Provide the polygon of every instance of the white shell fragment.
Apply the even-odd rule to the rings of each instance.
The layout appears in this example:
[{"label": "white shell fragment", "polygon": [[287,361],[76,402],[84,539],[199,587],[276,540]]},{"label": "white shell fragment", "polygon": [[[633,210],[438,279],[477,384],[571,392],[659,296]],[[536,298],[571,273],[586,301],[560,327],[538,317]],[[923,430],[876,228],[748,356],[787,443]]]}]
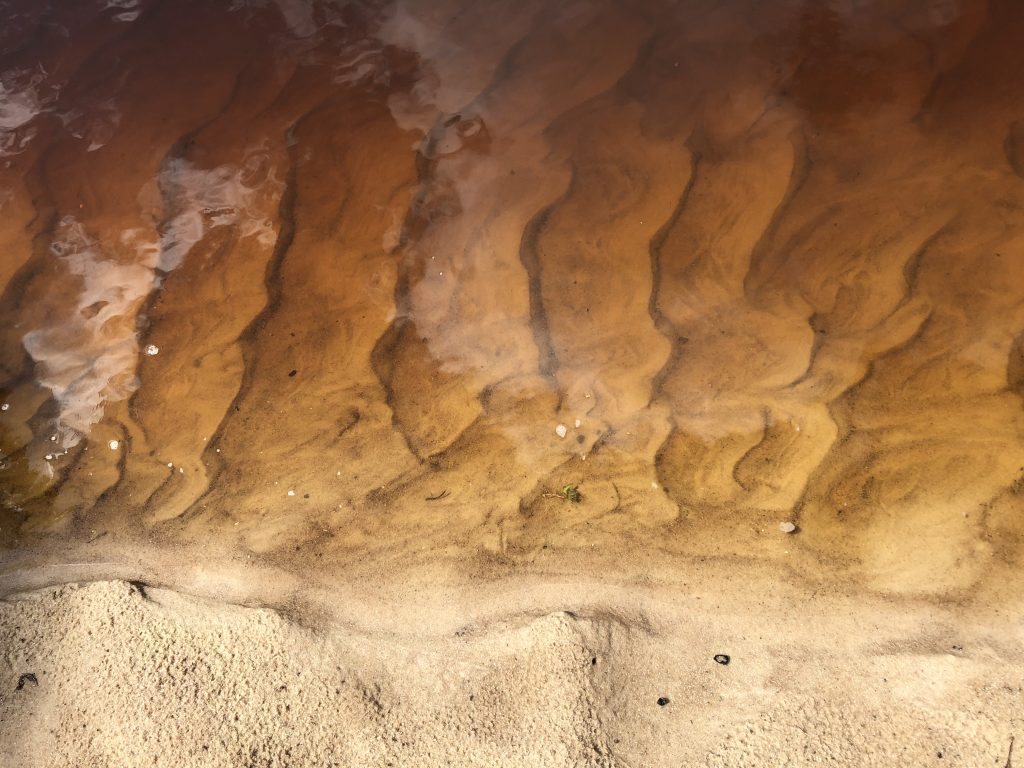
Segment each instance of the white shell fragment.
[{"label": "white shell fragment", "polygon": [[558,424],[555,429],[555,432],[559,438],[565,438],[567,434],[568,428],[563,424]]},{"label": "white shell fragment", "polygon": [[794,523],[787,521],[779,523],[779,529],[784,533],[794,533],[796,530],[796,526]]},{"label": "white shell fragment", "polygon": [[118,450],[120,444],[118,440],[110,440],[108,444],[109,448],[112,450]]},{"label": "white shell fragment", "polygon": [[580,419],[576,419],[574,423],[574,427],[577,429],[581,428],[582,423]]},{"label": "white shell fragment", "polygon": [[294,490],[290,490],[287,492],[287,496],[292,497],[296,495]]},{"label": "white shell fragment", "polygon": [[145,354],[149,356],[156,356],[159,352],[159,348],[155,345],[151,344],[145,347]]}]

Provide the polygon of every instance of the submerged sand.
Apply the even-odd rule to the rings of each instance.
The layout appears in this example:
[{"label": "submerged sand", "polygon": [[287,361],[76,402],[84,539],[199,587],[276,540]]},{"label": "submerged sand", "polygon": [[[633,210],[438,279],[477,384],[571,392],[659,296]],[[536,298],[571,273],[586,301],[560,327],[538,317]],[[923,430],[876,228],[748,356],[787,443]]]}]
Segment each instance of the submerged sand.
[{"label": "submerged sand", "polygon": [[[430,766],[1012,766],[1011,743],[1024,727],[1024,119],[1024,4],[1017,0],[566,0],[274,0],[118,0],[93,4],[0,0],[0,643],[0,768]],[[578,485],[580,504],[557,494]]]},{"label": "submerged sand", "polygon": [[[842,766],[1010,765],[1011,740],[1024,726],[1021,632],[1017,615],[977,614],[965,609],[814,592],[761,578],[745,584],[622,585],[535,579],[502,584],[482,599],[480,589],[414,587],[403,603],[285,589],[276,608],[246,606],[123,580],[64,583],[9,595],[0,605],[0,737],[7,767],[194,766]],[[192,580],[197,592],[225,592],[224,582]],[[715,654],[728,654],[729,664],[716,663]]]}]

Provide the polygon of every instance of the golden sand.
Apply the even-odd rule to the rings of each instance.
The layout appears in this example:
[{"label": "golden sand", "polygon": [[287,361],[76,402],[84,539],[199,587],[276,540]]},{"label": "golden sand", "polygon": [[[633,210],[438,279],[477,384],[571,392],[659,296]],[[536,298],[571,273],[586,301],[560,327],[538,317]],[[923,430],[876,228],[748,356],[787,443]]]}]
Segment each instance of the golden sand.
[{"label": "golden sand", "polygon": [[[1016,0],[517,2],[135,2],[49,5],[10,0],[0,11],[0,545],[0,595],[31,594],[0,606],[0,742],[20,765],[765,765],[1003,765],[1024,711],[1020,608],[1024,523],[1024,9]],[[271,683],[299,665],[317,682],[279,707]],[[207,671],[195,688],[173,665],[187,656]],[[232,736],[202,724],[238,713]],[[28,664],[49,672],[14,691]],[[727,644],[736,652],[728,668],[710,661]],[[356,670],[334,689],[332,667]]]}]

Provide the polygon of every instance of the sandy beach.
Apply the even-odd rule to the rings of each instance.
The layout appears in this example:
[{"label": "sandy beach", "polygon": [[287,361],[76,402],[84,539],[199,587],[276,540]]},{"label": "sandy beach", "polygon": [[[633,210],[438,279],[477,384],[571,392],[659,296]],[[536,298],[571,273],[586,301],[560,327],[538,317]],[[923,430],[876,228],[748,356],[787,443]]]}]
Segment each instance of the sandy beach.
[{"label": "sandy beach", "polygon": [[1016,0],[273,0],[0,0],[0,768],[724,767],[795,766],[1020,768],[1024,719],[1024,3]]},{"label": "sandy beach", "polygon": [[22,569],[17,591],[0,602],[0,740],[11,768],[43,766],[741,766],[1012,766],[1011,741],[1024,725],[1021,701],[1024,674],[1019,609],[989,610],[812,588],[770,572],[738,574],[729,563],[706,563],[687,584],[663,582],[657,575],[628,583],[539,576],[460,585],[423,576],[399,588],[370,583],[345,591],[311,589],[304,580],[259,568],[215,570],[196,566],[171,571],[183,587],[173,590],[132,579],[129,567],[115,580],[109,564],[86,569],[90,581],[41,585],[69,573],[65,568]]}]

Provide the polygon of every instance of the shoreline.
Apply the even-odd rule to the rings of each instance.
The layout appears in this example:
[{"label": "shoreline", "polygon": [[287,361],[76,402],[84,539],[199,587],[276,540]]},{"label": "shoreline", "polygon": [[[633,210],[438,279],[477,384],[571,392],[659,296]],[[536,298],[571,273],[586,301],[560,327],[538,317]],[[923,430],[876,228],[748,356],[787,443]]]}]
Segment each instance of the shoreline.
[{"label": "shoreline", "polygon": [[[715,568],[694,569],[689,590],[651,578],[647,584],[532,576],[456,588],[438,583],[433,602],[424,597],[426,585],[408,590],[405,602],[363,589],[322,590],[265,568],[214,572],[195,567],[176,589],[120,579],[40,586],[79,565],[20,571],[23,586],[36,579],[37,589],[12,591],[10,561],[5,564],[0,629],[8,651],[2,663],[0,742],[10,746],[16,768],[41,765],[111,766],[500,765],[632,766],[889,765],[1006,765],[1010,738],[1024,731],[1024,643],[1010,605],[997,612],[875,595],[839,593],[766,577],[764,572]],[[270,684],[293,674],[302,686],[287,695]],[[95,728],[132,734],[89,741],[80,733]],[[25,672],[36,674],[39,683],[14,690]],[[253,601],[261,585],[273,599]],[[714,662],[717,653],[731,657],[728,666]]]}]

